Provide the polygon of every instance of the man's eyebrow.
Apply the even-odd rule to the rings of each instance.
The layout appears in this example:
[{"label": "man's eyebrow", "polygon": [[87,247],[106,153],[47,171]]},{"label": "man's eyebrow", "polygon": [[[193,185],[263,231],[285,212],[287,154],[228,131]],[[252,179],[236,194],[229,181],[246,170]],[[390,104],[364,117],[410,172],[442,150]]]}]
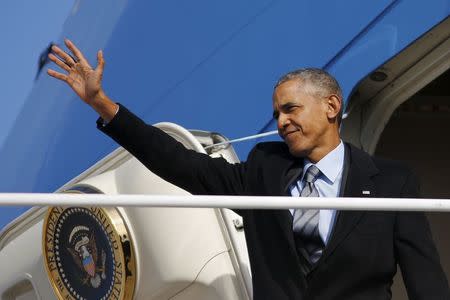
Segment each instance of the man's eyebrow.
[{"label": "man's eyebrow", "polygon": [[287,108],[296,104],[296,103],[292,101],[289,101],[285,103],[281,105],[280,104],[281,109],[283,109]]},{"label": "man's eyebrow", "polygon": [[273,114],[273,118],[277,119],[279,115],[279,110],[283,111],[284,110],[285,110],[291,106],[295,105],[295,102],[291,101],[289,101],[285,103],[281,105],[280,104],[280,109],[278,110],[274,110],[272,116]]}]

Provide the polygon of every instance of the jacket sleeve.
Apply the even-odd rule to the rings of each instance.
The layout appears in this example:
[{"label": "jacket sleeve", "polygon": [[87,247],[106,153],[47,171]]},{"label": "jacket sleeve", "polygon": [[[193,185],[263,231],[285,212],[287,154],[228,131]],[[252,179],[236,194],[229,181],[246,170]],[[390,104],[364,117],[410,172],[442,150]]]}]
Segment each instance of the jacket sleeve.
[{"label": "jacket sleeve", "polygon": [[[395,252],[402,274],[407,291],[410,300],[438,300],[450,299],[450,295],[447,278],[441,266],[438,252],[434,243],[428,221],[424,213],[420,212],[398,212],[395,227]],[[407,179],[402,190],[402,197],[415,198],[419,197],[419,185],[414,175],[410,174]]]},{"label": "jacket sleeve", "polygon": [[105,126],[100,118],[97,122],[97,128],[109,136],[133,155],[150,170],[162,178],[194,194],[229,195],[244,194],[244,179],[246,168],[245,163],[231,164],[222,158],[212,158],[205,154],[198,153],[187,149],[180,143],[156,127],[146,124],[119,103],[120,107],[116,116]]}]

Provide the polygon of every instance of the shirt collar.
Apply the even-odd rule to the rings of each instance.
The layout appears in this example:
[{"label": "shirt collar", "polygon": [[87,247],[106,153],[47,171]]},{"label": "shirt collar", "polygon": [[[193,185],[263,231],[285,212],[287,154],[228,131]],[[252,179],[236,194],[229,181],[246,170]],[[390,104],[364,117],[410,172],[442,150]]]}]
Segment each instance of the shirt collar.
[{"label": "shirt collar", "polygon": [[[334,183],[337,177],[343,169],[344,159],[344,145],[341,139],[338,146],[330,152],[319,161],[315,165],[322,173],[328,180]],[[304,167],[301,181],[306,171],[313,163],[308,159],[304,159]]]}]

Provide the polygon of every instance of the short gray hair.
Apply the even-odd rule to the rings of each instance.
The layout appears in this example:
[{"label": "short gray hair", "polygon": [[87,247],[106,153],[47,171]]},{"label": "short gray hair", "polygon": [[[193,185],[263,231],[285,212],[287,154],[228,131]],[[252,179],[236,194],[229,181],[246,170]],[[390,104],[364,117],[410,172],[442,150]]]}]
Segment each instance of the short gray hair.
[{"label": "short gray hair", "polygon": [[[324,70],[317,68],[302,68],[290,72],[282,76],[277,82],[274,87],[274,89],[285,82],[292,80],[298,80],[302,83],[309,83],[310,85],[305,87],[308,91],[308,87],[313,88],[315,91],[310,91],[316,96],[322,97],[326,97],[332,94],[334,94],[342,100],[343,99],[342,92],[338,82],[334,77]],[[342,104],[341,110],[338,116],[338,123],[340,123],[342,118],[343,106]]]}]

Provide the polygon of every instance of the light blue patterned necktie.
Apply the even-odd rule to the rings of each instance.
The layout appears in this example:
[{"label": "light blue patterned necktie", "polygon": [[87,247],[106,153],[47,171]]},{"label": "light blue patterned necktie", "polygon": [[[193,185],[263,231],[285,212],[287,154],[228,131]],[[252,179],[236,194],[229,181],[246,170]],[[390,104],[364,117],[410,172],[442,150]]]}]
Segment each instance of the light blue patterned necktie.
[{"label": "light blue patterned necktie", "polygon": [[[313,264],[318,261],[322,253],[324,245],[319,232],[319,224],[320,210],[314,209],[295,209],[293,219],[293,229],[296,236],[301,239],[303,249],[300,249],[303,255]],[[304,182],[304,186],[300,193],[300,197],[319,197],[318,191],[314,184],[321,172],[315,165],[311,165],[307,170],[303,179]]]}]

